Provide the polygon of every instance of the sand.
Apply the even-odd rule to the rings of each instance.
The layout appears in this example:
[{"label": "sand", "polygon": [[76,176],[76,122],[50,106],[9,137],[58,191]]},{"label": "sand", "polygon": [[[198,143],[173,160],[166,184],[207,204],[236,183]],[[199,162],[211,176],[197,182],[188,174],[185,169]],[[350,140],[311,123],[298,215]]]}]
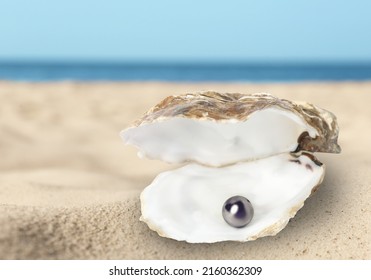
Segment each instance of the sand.
[{"label": "sand", "polygon": [[[0,259],[370,259],[371,229],[370,215],[371,185],[371,151],[369,147],[371,139],[371,82],[274,84],[220,83],[71,83],[24,83],[0,82]],[[266,91],[282,98],[308,101],[333,112],[337,115],[340,127],[340,144],[344,152],[338,155],[317,154],[327,167],[326,179],[316,194],[306,201],[305,205],[284,230],[274,237],[267,237],[248,243],[226,242],[211,244],[190,244],[160,237],[139,220],[140,212],[139,193],[160,172],[174,167],[158,161],[137,159],[135,148],[123,145],[118,135],[120,131],[167,95],[197,91],[209,90],[250,93]]]}]

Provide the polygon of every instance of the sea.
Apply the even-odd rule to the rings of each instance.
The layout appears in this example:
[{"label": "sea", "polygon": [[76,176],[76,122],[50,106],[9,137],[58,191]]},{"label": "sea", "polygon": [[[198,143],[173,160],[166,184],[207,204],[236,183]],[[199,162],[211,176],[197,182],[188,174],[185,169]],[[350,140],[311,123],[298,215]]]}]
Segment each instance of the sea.
[{"label": "sea", "polygon": [[371,63],[99,63],[55,62],[0,62],[0,80],[29,81],[144,81],[198,82],[208,81],[237,82],[285,82],[308,81],[362,81],[371,80]]}]

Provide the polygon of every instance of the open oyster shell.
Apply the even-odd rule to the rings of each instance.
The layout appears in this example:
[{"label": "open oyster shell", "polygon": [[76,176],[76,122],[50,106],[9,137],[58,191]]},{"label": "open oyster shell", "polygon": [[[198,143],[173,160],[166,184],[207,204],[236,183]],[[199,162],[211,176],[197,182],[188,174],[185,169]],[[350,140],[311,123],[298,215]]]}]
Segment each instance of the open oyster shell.
[{"label": "open oyster shell", "polygon": [[[223,241],[227,240],[246,241],[269,235],[274,235],[280,231],[304,204],[307,197],[316,190],[324,175],[324,166],[314,157],[313,152],[340,153],[340,148],[337,143],[338,128],[335,116],[331,113],[307,103],[296,103],[274,97],[268,94],[222,94],[214,92],[199,93],[168,97],[150,110],[131,127],[120,133],[125,142],[138,147],[140,155],[173,163],[194,162],[180,168],[160,174],[141,194],[142,221],[162,236],[194,243]],[[244,197],[251,201],[255,214],[249,225],[242,228],[234,228],[224,221],[222,215],[223,203],[229,198],[236,195]]]}]

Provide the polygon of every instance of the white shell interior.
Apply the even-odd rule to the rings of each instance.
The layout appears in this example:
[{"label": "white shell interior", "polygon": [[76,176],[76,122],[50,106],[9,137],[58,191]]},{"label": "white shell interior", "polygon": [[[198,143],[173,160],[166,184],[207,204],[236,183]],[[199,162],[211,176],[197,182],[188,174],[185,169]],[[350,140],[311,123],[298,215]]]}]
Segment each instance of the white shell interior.
[{"label": "white shell interior", "polygon": [[211,166],[221,166],[242,161],[258,159],[276,154],[294,151],[298,145],[297,140],[303,131],[307,131],[312,138],[319,134],[301,118],[297,115],[289,111],[273,107],[253,112],[247,121],[242,122],[234,119],[219,122],[206,120],[197,120],[179,117],[171,118],[127,129],[120,134],[126,143],[138,147],[140,156],[155,159],[159,159],[171,163],[179,163],[187,161],[194,161]]},{"label": "white shell interior", "polygon": [[[324,171],[323,167],[318,166],[306,155],[295,158],[289,154],[282,154],[255,161],[240,163],[222,168],[207,167],[195,164],[190,164],[175,170],[162,173],[141,193],[142,213],[142,220],[161,235],[178,240],[184,240],[191,243],[214,242],[229,240],[242,241],[252,240],[267,235],[273,235],[280,231],[303,205],[304,201],[311,193],[312,188],[321,182]],[[222,217],[222,206],[227,199],[236,195],[241,195],[249,199],[254,208],[255,214],[250,224],[243,228],[234,228],[227,224]]]}]

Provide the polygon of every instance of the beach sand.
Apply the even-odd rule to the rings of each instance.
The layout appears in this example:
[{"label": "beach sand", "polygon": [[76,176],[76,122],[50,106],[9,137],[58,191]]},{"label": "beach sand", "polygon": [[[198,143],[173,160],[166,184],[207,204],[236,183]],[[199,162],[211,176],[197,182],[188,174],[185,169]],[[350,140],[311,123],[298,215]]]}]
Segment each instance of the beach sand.
[{"label": "beach sand", "polygon": [[[2,81],[0,85],[0,259],[370,259],[371,229],[371,148],[371,82],[267,84],[227,83],[74,83],[70,82],[52,83],[17,83]],[[337,115],[340,128],[339,142],[343,150],[341,154],[317,154],[318,158],[326,164],[326,176],[320,189],[305,204],[284,230],[274,237],[266,237],[248,243],[226,242],[211,244],[190,244],[160,237],[140,221],[140,193],[154,178],[158,173],[176,167],[157,161],[138,158],[134,147],[124,145],[119,137],[119,132],[166,96],[201,90],[211,90],[242,93],[269,92],[281,98],[307,101],[329,110]]]}]

